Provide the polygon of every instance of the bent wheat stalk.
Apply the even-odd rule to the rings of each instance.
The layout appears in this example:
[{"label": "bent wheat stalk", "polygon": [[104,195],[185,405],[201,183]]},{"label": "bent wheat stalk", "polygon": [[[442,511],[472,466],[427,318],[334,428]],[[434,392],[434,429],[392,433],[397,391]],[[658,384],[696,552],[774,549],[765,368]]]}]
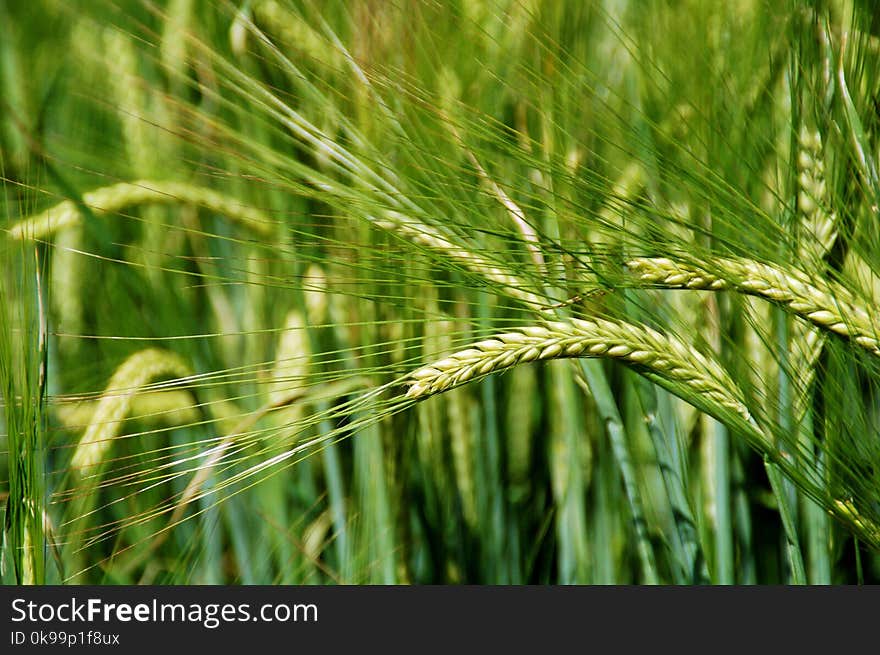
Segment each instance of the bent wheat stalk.
[{"label": "bent wheat stalk", "polygon": [[[239,200],[210,189],[181,182],[141,180],[133,182],[124,182],[83,193],[82,202],[93,212],[99,215],[115,213],[136,205],[183,203],[200,206],[224,215],[261,236],[271,236],[273,221],[260,210],[242,204]],[[20,220],[9,229],[9,236],[16,240],[30,240],[51,237],[61,230],[79,224],[83,219],[81,209],[74,201],[67,200],[39,214]]]},{"label": "bent wheat stalk", "polygon": [[675,261],[668,258],[635,258],[625,264],[643,283],[670,288],[705,290],[734,290],[778,303],[791,312],[818,327],[849,339],[872,354],[880,356],[880,318],[869,313],[861,307],[847,290],[832,282],[811,280],[805,273],[796,269],[784,270],[772,265],[749,260],[720,258],[712,260],[710,269]]},{"label": "bent wheat stalk", "polygon": [[[574,319],[521,328],[489,338],[414,371],[404,379],[410,386],[405,397],[414,400],[422,400],[490,374],[511,368],[526,362],[579,357],[610,357],[631,365],[653,381],[668,387],[679,396],[716,418],[739,427],[741,432],[761,453],[792,474],[792,465],[778,450],[775,443],[751,417],[738,388],[720,365],[674,337],[664,335],[650,328],[615,320],[593,318],[589,320]],[[823,499],[828,510],[873,544],[880,545],[880,527],[850,502],[827,497],[814,489],[809,491],[818,499]]]},{"label": "bent wheat stalk", "polygon": [[582,357],[611,357],[645,370],[652,378],[685,386],[689,391],[688,396],[701,398],[700,405],[714,415],[733,412],[747,423],[751,417],[736,386],[720,365],[676,339],[646,327],[615,320],[594,318],[589,320],[572,319],[523,328],[494,336],[415,371],[409,377],[408,398],[419,399],[451,389],[474,379],[530,361]]},{"label": "bent wheat stalk", "polygon": [[67,543],[74,572],[70,579],[76,579],[84,570],[84,554],[82,550],[89,529],[86,525],[88,516],[93,512],[96,500],[95,493],[98,489],[111,447],[117,438],[124,419],[128,415],[133,399],[144,390],[151,380],[164,377],[175,377],[179,381],[192,375],[189,366],[175,353],[154,348],[149,348],[133,354],[118,367],[100,398],[88,426],[77,445],[71,460],[70,469],[77,484],[71,491],[69,518],[63,525],[67,532]]},{"label": "bent wheat stalk", "polygon": [[92,475],[102,465],[123,421],[128,414],[133,399],[141,393],[145,385],[155,378],[173,376],[181,379],[193,375],[186,364],[177,354],[164,350],[149,348],[133,354],[117,369],[99,400],[89,423],[72,456],[71,469],[81,477]]}]

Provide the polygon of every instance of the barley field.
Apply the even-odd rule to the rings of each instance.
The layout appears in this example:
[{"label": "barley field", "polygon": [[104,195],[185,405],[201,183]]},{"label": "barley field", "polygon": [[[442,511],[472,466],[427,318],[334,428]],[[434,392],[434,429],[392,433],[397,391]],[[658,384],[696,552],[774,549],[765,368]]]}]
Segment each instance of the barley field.
[{"label": "barley field", "polygon": [[0,0],[0,499],[3,513],[0,583],[11,584],[853,584],[880,582],[880,15],[871,0],[680,0]]}]

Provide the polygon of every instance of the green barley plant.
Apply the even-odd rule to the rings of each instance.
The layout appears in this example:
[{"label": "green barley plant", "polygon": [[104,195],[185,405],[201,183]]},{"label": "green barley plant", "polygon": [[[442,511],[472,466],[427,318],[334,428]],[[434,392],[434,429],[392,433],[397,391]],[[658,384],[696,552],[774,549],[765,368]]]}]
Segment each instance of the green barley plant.
[{"label": "green barley plant", "polygon": [[818,584],[880,580],[880,29],[870,2],[855,0],[726,3],[528,0],[314,2],[310,0],[39,0],[0,3],[0,262],[1,499],[4,507],[0,581],[18,583],[189,583]]}]

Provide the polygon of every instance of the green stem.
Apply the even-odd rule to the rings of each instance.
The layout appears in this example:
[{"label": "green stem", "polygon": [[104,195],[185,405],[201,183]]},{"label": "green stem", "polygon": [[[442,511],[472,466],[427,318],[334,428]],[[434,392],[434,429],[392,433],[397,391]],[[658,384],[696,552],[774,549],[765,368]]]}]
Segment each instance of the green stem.
[{"label": "green stem", "polygon": [[647,584],[659,584],[659,579],[652,549],[648,536],[644,511],[639,493],[636,475],[626,438],[622,420],[615,400],[600,361],[594,360],[579,360],[580,369],[589,387],[609,437],[615,459],[620,470],[631,513],[636,539],[636,547],[642,570],[643,581]]},{"label": "green stem", "polygon": [[714,509],[716,526],[715,537],[715,576],[717,584],[730,585],[735,583],[734,568],[734,555],[731,512],[730,475],[730,452],[729,435],[726,426],[713,419],[709,419],[712,426],[711,436],[712,442],[714,485]]}]

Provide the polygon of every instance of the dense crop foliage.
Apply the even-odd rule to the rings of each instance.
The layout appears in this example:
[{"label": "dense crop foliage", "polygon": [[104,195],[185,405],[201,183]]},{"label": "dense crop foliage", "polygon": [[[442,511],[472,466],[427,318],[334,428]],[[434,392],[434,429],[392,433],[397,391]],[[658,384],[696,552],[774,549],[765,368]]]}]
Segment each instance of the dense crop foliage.
[{"label": "dense crop foliage", "polygon": [[880,566],[880,26],[870,2],[660,2],[525,0],[312,2],[308,0],[0,0],[0,391],[3,403],[0,484],[6,506],[0,576],[3,582],[185,583],[822,583],[878,580]]}]

